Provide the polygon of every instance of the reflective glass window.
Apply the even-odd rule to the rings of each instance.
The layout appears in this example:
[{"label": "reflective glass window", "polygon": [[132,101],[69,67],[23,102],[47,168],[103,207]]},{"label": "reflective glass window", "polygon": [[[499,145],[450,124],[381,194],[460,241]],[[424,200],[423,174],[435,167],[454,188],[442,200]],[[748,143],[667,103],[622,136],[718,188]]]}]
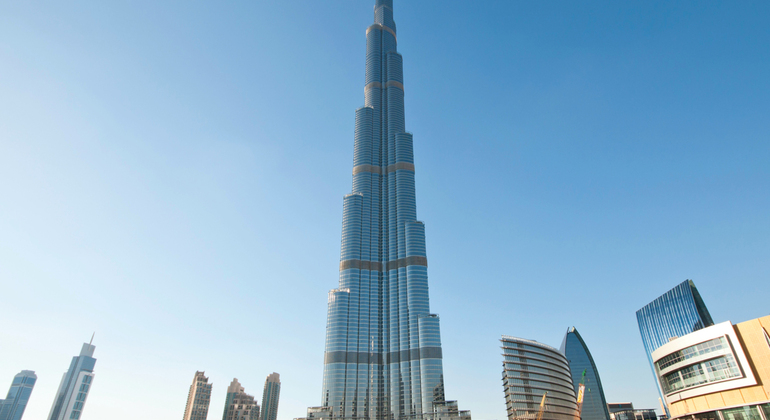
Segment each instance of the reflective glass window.
[{"label": "reflective glass window", "polygon": [[743,407],[725,410],[722,410],[721,412],[725,420],[762,420],[759,411],[759,407],[755,406],[746,406],[748,407]]}]

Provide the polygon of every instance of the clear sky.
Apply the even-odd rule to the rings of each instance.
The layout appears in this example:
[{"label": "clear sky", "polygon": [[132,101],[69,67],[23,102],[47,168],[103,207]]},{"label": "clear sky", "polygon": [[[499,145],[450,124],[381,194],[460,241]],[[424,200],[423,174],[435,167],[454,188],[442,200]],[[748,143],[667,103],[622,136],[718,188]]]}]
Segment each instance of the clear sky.
[{"label": "clear sky", "polygon": [[[180,419],[195,370],[205,370],[215,385],[209,419],[221,417],[227,385],[235,377],[260,400],[265,377],[274,370],[282,375],[279,420],[303,416],[307,406],[320,404],[327,291],[337,286],[342,198],[351,188],[354,110],[363,104],[365,29],[372,21],[373,0],[187,2],[183,1],[0,1],[0,394],[21,369],[34,369],[39,377],[25,419],[45,419],[68,361],[96,330],[96,377],[83,420]],[[426,223],[432,311],[441,314],[447,398],[455,399],[478,420],[505,420],[499,336],[514,335],[558,346],[568,326],[576,326],[594,354],[609,401],[631,401],[641,408],[658,408],[657,395],[636,324],[635,311],[685,279],[694,279],[715,321],[742,321],[770,314],[770,38],[768,1],[656,1],[634,2],[394,0],[400,51],[404,56],[407,128],[414,133],[419,218]]]}]

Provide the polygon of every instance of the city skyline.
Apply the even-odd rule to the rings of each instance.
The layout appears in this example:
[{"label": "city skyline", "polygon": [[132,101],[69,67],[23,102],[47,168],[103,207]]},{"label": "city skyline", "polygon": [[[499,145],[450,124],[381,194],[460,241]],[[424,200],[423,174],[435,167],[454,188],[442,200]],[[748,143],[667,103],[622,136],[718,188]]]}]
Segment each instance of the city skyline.
[{"label": "city skyline", "polygon": [[[98,374],[83,419],[126,418],[113,408],[129,399],[151,419],[176,418],[183,409],[192,372],[205,369],[214,385],[211,415],[219,415],[231,378],[259,385],[267,372],[282,372],[280,420],[304,416],[307,406],[319,404],[327,307],[323,298],[339,273],[340,197],[349,192],[354,109],[361,105],[365,40],[362,27],[371,22],[372,2],[236,2],[225,5],[77,1],[40,8],[28,3],[7,3],[0,14],[0,98],[0,179],[0,260],[4,302],[0,379],[30,368],[39,376],[24,418],[46,418],[64,370],[76,347],[96,329],[99,335]],[[714,319],[740,321],[766,315],[770,220],[770,151],[765,120],[770,111],[767,3],[523,3],[446,1],[439,7],[430,2],[397,2],[399,49],[404,56],[405,105],[415,142],[416,187],[430,255],[431,312],[440,314],[446,395],[479,420],[502,420],[506,414],[500,391],[499,335],[503,333],[558,344],[566,327],[574,325],[589,345],[609,401],[634,401],[639,408],[658,408],[656,393],[633,312],[688,278],[694,280]]]}]

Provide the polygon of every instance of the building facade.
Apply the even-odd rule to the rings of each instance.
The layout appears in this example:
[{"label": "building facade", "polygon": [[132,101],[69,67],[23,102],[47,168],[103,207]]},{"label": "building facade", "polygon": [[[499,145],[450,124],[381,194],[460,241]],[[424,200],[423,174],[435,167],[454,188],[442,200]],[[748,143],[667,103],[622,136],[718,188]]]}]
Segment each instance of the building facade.
[{"label": "building facade", "polygon": [[212,388],[213,384],[209,384],[205,372],[197,371],[189,390],[188,397],[183,420],[207,420],[207,417],[210,403]]},{"label": "building facade", "polygon": [[69,369],[64,373],[48,418],[50,420],[79,420],[81,416],[95,376],[94,371],[96,360],[93,356],[96,347],[89,343],[84,343],[79,356],[73,357]]},{"label": "building facade", "polygon": [[582,337],[575,327],[570,327],[565,334],[560,350],[568,360],[571,372],[573,386],[577,396],[581,382],[584,386],[584,392],[582,398],[582,404],[579,400],[581,420],[610,420],[607,404],[598,370],[589,350]]},{"label": "building facade", "polygon": [[14,378],[5,400],[0,400],[0,420],[21,420],[37,379],[37,377],[34,371],[24,370],[17,374]]},{"label": "building facade", "polygon": [[699,420],[770,420],[770,321],[770,315],[735,325],[728,322],[720,323],[674,339],[655,350],[652,355],[656,374],[672,419]]},{"label": "building facade", "polygon": [[[652,352],[667,343],[672,339],[691,333],[714,324],[712,319],[699,293],[692,280],[686,280],[639,310],[636,314],[642,340],[651,370],[655,375],[652,357]],[[662,398],[662,390],[658,389]]]},{"label": "building facade", "polygon": [[552,347],[532,340],[503,336],[501,340],[504,360],[502,377],[508,420],[533,420],[538,418],[538,414],[542,409],[542,420],[575,420],[578,415],[577,401],[568,360],[560,351]]},{"label": "building facade", "polygon": [[430,313],[425,228],[417,218],[415,190],[415,171],[412,134],[406,131],[404,109],[404,85],[402,57],[398,52],[392,0],[375,0],[374,23],[366,30],[365,104],[355,112],[353,179],[351,194],[344,197],[339,283],[339,287],[329,292],[321,406],[308,409],[308,418],[328,416],[334,418],[391,420],[432,418],[454,414],[467,417],[469,413],[455,410],[456,404],[445,401],[442,358],[438,315]]},{"label": "building facade", "polygon": [[276,420],[277,416],[281,384],[279,374],[275,372],[267,376],[263,392],[261,416],[261,420]]},{"label": "building facade", "polygon": [[245,393],[245,389],[241,385],[235,377],[227,390],[226,402],[223,416],[223,420],[258,420],[260,416],[260,407],[257,403],[254,397]]},{"label": "building facade", "polygon": [[635,409],[632,403],[611,403],[607,405],[611,420],[657,420],[658,417],[654,409]]}]

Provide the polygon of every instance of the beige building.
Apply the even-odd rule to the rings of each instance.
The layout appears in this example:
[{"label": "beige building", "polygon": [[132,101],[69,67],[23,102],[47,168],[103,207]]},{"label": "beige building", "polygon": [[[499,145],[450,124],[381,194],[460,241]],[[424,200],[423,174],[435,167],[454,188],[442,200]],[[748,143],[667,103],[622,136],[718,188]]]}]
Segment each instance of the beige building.
[{"label": "beige building", "polygon": [[770,328],[770,315],[734,325],[729,322],[714,325],[672,340],[651,353],[657,377],[673,420],[770,420]]}]

